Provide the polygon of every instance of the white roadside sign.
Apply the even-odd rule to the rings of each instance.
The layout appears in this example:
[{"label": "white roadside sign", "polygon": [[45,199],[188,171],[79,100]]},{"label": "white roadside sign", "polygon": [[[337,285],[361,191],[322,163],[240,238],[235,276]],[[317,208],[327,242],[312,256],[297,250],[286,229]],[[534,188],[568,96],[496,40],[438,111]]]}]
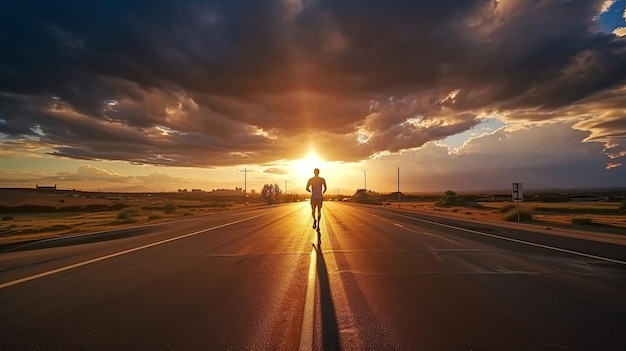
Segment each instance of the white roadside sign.
[{"label": "white roadside sign", "polygon": [[522,187],[522,183],[513,183],[512,186],[512,195],[513,201],[523,201],[523,194]]}]

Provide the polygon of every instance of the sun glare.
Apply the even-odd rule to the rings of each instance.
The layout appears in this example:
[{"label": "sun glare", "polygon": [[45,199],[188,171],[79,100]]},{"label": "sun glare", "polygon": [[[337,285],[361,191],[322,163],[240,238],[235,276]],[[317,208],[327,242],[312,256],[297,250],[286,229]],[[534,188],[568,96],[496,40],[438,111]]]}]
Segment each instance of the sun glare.
[{"label": "sun glare", "polygon": [[329,194],[339,191],[342,186],[347,186],[350,190],[352,187],[351,183],[346,181],[345,175],[355,175],[358,179],[362,179],[362,168],[354,169],[355,165],[348,165],[333,161],[328,161],[313,151],[311,151],[304,157],[300,159],[294,160],[289,163],[289,171],[290,175],[288,181],[290,192],[303,192],[308,179],[314,176],[314,168],[320,168],[320,177],[326,178]]},{"label": "sun glare", "polygon": [[301,159],[294,162],[293,167],[294,172],[299,178],[303,179],[307,179],[313,176],[313,168],[323,168],[324,161],[320,158],[314,152],[310,152],[306,158]]}]

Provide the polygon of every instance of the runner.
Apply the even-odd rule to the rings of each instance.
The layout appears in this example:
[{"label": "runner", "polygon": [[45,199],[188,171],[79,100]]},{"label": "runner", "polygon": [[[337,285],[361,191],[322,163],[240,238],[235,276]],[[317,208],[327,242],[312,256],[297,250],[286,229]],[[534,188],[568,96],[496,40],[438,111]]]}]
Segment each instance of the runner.
[{"label": "runner", "polygon": [[[323,194],[327,191],[327,186],[324,178],[319,177],[319,169],[315,167],[314,172],[314,177],[310,178],[307,183],[306,188],[307,192],[311,192],[311,200],[310,200],[312,211],[311,213],[313,218],[313,229],[319,229],[319,223],[321,219],[321,212],[323,200]],[[317,207],[317,220],[315,214],[315,210]]]}]

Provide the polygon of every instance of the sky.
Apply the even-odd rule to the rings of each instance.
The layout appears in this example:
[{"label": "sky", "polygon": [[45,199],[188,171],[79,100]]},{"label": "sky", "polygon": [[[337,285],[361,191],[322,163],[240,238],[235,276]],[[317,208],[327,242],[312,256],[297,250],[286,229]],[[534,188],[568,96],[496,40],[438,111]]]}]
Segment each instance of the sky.
[{"label": "sky", "polygon": [[445,1],[379,0],[123,0],[7,0],[0,3],[0,187],[33,187],[37,184],[88,191],[175,191],[179,189],[231,189],[237,187],[260,191],[264,184],[278,184],[285,192],[301,192],[317,166],[331,193],[351,194],[360,187],[386,193],[391,191],[420,192],[510,189],[512,183],[522,183],[525,189],[600,187],[626,187],[626,0],[449,0]]}]

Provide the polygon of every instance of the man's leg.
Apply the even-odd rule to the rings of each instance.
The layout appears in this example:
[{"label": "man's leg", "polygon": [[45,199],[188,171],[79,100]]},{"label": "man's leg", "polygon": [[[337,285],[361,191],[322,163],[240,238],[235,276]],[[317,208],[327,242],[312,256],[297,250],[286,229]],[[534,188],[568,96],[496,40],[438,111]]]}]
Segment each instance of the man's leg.
[{"label": "man's leg", "polygon": [[321,201],[318,205],[317,210],[317,217],[318,227],[319,229],[319,224],[321,220],[321,213],[322,207],[322,203]]},{"label": "man's leg", "polygon": [[317,225],[315,217],[315,208],[317,207],[314,201],[312,199],[311,204],[312,212],[311,212],[313,220],[313,229],[315,229]]}]

